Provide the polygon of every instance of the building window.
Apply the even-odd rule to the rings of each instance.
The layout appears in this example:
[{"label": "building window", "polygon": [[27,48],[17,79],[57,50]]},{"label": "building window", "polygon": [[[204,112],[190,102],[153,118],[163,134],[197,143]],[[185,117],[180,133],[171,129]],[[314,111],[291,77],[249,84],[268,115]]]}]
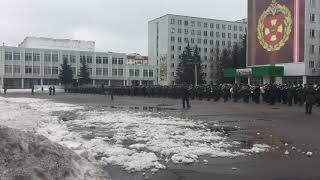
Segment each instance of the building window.
[{"label": "building window", "polygon": [[220,24],[216,24],[216,29],[220,29]]},{"label": "building window", "polygon": [[232,30],[232,26],[230,25],[228,25],[228,30]]},{"label": "building window", "polygon": [[182,29],[180,28],[178,28],[178,34],[181,34],[182,33]]},{"label": "building window", "polygon": [[185,33],[187,36],[188,32],[188,29],[185,29]]},{"label": "building window", "polygon": [[178,37],[178,42],[181,43],[182,42],[182,38],[180,37]]},{"label": "building window", "polygon": [[44,74],[46,75],[51,74],[51,67],[45,66],[44,69]]},{"label": "building window", "polygon": [[112,64],[117,64],[117,58],[116,57],[112,57]]},{"label": "building window", "polygon": [[184,21],[184,25],[187,26],[188,26],[188,21]]},{"label": "building window", "polygon": [[210,28],[214,28],[214,23],[210,23]]},{"label": "building window", "polygon": [[58,71],[58,67],[52,67],[52,73],[53,75],[57,75],[59,70]]},{"label": "building window", "polygon": [[52,62],[59,62],[59,59],[58,54],[52,54]]},{"label": "building window", "polygon": [[310,45],[310,54],[314,54],[315,50],[315,46],[314,45]]},{"label": "building window", "polygon": [[220,32],[216,32],[216,38],[220,38]]},{"label": "building window", "polygon": [[178,46],[178,50],[181,51],[182,50],[181,46]]},{"label": "building window", "polygon": [[225,33],[223,32],[222,34],[222,38],[225,38]]},{"label": "building window", "polygon": [[226,29],[226,25],[224,24],[222,24],[222,29],[225,30]]},{"label": "building window", "polygon": [[173,63],[171,63],[171,68],[174,68],[175,66],[175,64]]},{"label": "building window", "polygon": [[148,70],[143,70],[143,77],[148,77]]},{"label": "building window", "polygon": [[12,65],[5,65],[5,73],[10,73],[11,75],[12,71]]},{"label": "building window", "polygon": [[174,34],[175,32],[175,28],[171,28],[171,33]]},{"label": "building window", "polygon": [[315,30],[314,29],[310,29],[310,38],[315,38]]},{"label": "building window", "polygon": [[20,60],[20,52],[13,52],[13,60]]},{"label": "building window", "polygon": [[200,44],[201,44],[201,41],[203,41],[199,38],[198,37],[197,43]]},{"label": "building window", "polygon": [[182,25],[182,20],[178,20],[178,25]]},{"label": "building window", "polygon": [[103,64],[108,64],[108,57],[103,57]]},{"label": "building window", "polygon": [[[207,56],[204,56],[204,60],[207,61],[208,60]],[[206,64],[205,67],[206,69]]]},{"label": "building window", "polygon": [[191,43],[193,44],[195,40],[193,39],[195,38],[191,38]]},{"label": "building window", "polygon": [[224,39],[222,42],[222,46],[225,46],[226,45]]},{"label": "building window", "polygon": [[201,36],[201,30],[198,30],[197,33],[197,35]]},{"label": "building window", "polygon": [[118,63],[119,65],[123,65],[124,61],[123,63],[123,58],[118,58]]},{"label": "building window", "polygon": [[310,14],[310,22],[315,22],[315,14]]},{"label": "building window", "polygon": [[234,26],[234,31],[237,31],[238,30],[238,26]]},{"label": "building window", "polygon": [[228,33],[228,38],[231,38],[231,33]]},{"label": "building window", "polygon": [[243,27],[241,26],[239,26],[239,31],[242,32],[243,31]]},{"label": "building window", "polygon": [[25,61],[32,61],[32,53],[25,53]]},{"label": "building window", "polygon": [[232,45],[231,41],[228,41],[228,47],[230,48]]},{"label": "building window", "polygon": [[171,56],[172,61],[173,60],[174,60],[175,57],[173,53]]},{"label": "building window", "polygon": [[175,19],[172,18],[170,23],[173,24],[175,24]]},{"label": "building window", "polygon": [[133,69],[129,69],[129,76],[133,77],[134,75],[134,70]]},{"label": "building window", "polygon": [[188,38],[184,38],[184,42],[187,43],[189,42]]},{"label": "building window", "polygon": [[314,61],[309,61],[309,68],[314,68]]},{"label": "building window", "polygon": [[123,76],[123,69],[118,69],[118,76]]},{"label": "building window", "polygon": [[96,74],[97,76],[101,76],[102,74],[102,68],[96,68]]},{"label": "building window", "polygon": [[236,34],[234,34],[234,39],[237,39],[238,37],[238,35]]},{"label": "building window", "polygon": [[220,46],[220,41],[218,40],[216,40],[216,46]]},{"label": "building window", "polygon": [[200,27],[201,27],[201,22],[197,22],[197,26]]},{"label": "building window", "polygon": [[207,33],[209,32],[205,31],[203,32],[204,36],[205,36],[209,35]]},{"label": "building window", "polygon": [[32,74],[32,66],[25,66],[25,74]]},{"label": "building window", "polygon": [[86,57],[84,55],[80,55],[80,63],[83,63],[84,62]]},{"label": "building window", "polygon": [[210,40],[210,45],[213,45],[214,41],[212,40]]},{"label": "building window", "polygon": [[153,70],[149,70],[149,77],[153,77]]},{"label": "building window", "polygon": [[214,32],[212,31],[210,31],[210,37],[214,37]]},{"label": "building window", "polygon": [[92,56],[87,56],[87,62],[88,64],[92,64]]},{"label": "building window", "polygon": [[171,42],[175,42],[175,37],[173,36],[171,36]]},{"label": "building window", "polygon": [[195,21],[191,21],[191,27],[195,27]]},{"label": "building window", "polygon": [[5,54],[5,60],[12,60],[12,52],[6,51]]},{"label": "building window", "polygon": [[51,54],[46,54],[48,53],[44,54],[44,61],[47,62],[51,62]]},{"label": "building window", "polygon": [[207,42],[207,39],[204,39],[204,43],[206,46]]},{"label": "building window", "polygon": [[96,56],[96,64],[102,64],[102,57],[98,56]]},{"label": "building window", "polygon": [[207,28],[208,27],[208,23],[204,23],[204,28]]},{"label": "building window", "polygon": [[33,69],[33,74],[40,74],[40,66],[34,66]]},{"label": "building window", "polygon": [[33,53],[33,61],[40,61],[40,53]]},{"label": "building window", "polygon": [[191,35],[195,35],[195,30],[192,29],[191,31]]},{"label": "building window", "polygon": [[204,48],[204,52],[207,53],[208,52],[208,48]]},{"label": "building window", "polygon": [[173,47],[175,46],[171,46],[171,51],[174,51],[175,48]]},{"label": "building window", "polygon": [[140,73],[139,69],[135,69],[135,77],[138,77],[139,75],[139,71]]},{"label": "building window", "polygon": [[92,76],[93,75],[93,71],[92,68],[88,68],[89,72],[89,75]]},{"label": "building window", "polygon": [[70,62],[72,63],[76,63],[76,56],[74,55],[70,55]]},{"label": "building window", "polygon": [[18,74],[20,74],[20,66],[18,65],[14,65],[13,68],[13,73]]},{"label": "building window", "polygon": [[108,68],[103,68],[103,74],[104,76],[108,76]]}]

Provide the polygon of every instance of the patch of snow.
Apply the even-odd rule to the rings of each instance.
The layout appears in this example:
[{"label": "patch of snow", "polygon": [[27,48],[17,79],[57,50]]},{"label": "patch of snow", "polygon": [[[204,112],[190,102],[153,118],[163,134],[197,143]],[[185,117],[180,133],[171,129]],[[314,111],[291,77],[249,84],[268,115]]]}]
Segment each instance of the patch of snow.
[{"label": "patch of snow", "polygon": [[[151,169],[155,172],[160,169],[166,168],[160,161],[179,163],[191,163],[198,162],[199,156],[222,157],[233,157],[246,155],[268,151],[269,146],[262,144],[254,144],[251,149],[229,150],[240,145],[240,142],[231,142],[221,133],[208,131],[203,122],[198,122],[188,119],[183,119],[175,117],[156,117],[149,113],[136,112],[116,111],[111,112],[105,111],[86,111],[87,107],[63,103],[59,103],[43,99],[15,98],[0,98],[0,112],[10,111],[14,112],[10,115],[14,123],[24,126],[24,122],[28,122],[33,129],[39,134],[45,136],[51,140],[69,148],[83,157],[93,161],[98,159],[100,163],[120,166],[130,172],[140,171]],[[72,111],[82,118],[70,121],[61,122],[54,112],[70,112]],[[5,119],[8,119],[8,113],[0,113],[0,124],[8,124]],[[98,135],[98,129],[101,134],[90,139],[81,138],[94,131]],[[77,132],[77,128],[82,129]],[[102,133],[112,133],[107,135]]]}]

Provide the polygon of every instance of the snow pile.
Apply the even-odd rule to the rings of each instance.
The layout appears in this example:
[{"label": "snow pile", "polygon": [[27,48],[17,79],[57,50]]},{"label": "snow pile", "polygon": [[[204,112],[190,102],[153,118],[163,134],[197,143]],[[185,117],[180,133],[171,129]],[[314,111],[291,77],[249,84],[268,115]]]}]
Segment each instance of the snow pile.
[{"label": "snow pile", "polygon": [[[39,99],[15,98],[7,98],[5,99],[0,99],[0,102],[7,101],[16,109],[23,109],[13,117],[15,119],[30,114],[31,119],[38,119],[36,131],[40,134],[45,136],[51,140],[69,148],[84,157],[93,161],[98,160],[104,164],[118,165],[131,172],[151,169],[154,171],[165,168],[165,163],[171,161],[174,163],[191,163],[198,162],[199,156],[222,157],[232,157],[267,151],[270,147],[266,145],[255,144],[252,149],[243,149],[235,150],[241,143],[230,141],[220,132],[211,132],[204,122],[198,122],[188,119],[183,119],[175,117],[156,117],[151,113],[143,113],[122,111],[114,112],[88,111],[85,107],[62,103],[58,103],[47,100]],[[63,122],[53,113],[57,111],[67,112],[71,111],[75,112],[79,117],[75,120]]]},{"label": "snow pile", "polygon": [[[30,133],[9,128],[0,127],[0,177],[7,179],[30,179],[34,180],[53,179],[78,180],[103,180],[109,179],[109,175],[101,170],[99,173],[98,169],[85,161],[80,157],[70,150],[60,145],[50,142],[47,138]],[[95,175],[99,174],[99,176]]]}]

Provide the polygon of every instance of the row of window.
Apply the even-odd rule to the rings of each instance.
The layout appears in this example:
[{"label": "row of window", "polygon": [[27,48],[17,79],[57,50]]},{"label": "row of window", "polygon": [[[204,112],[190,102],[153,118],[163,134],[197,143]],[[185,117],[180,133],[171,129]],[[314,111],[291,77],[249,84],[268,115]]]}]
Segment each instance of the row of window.
[{"label": "row of window", "polygon": [[[5,51],[5,60],[21,60],[21,56],[20,52],[15,52]],[[25,61],[40,61],[40,53],[25,53]],[[44,54],[44,61],[47,62],[59,62],[59,58],[58,54]],[[72,63],[76,63],[76,56],[74,55],[62,55],[62,60],[65,61]],[[108,64],[108,57],[96,56],[96,64]],[[92,61],[93,57],[91,56],[80,55],[80,62],[81,64],[84,60],[85,61],[90,64],[94,61]],[[120,64],[120,65],[124,64],[124,58],[122,58],[112,57],[112,64]]]},{"label": "row of window", "polygon": [[[177,20],[177,24],[180,25],[195,27],[201,27],[215,29],[213,28],[218,29],[227,30],[231,30],[238,31],[238,30],[242,32],[244,29],[244,27],[243,26],[233,25],[233,26],[231,25],[210,23],[204,22],[205,23],[200,22],[184,20]],[[176,19],[172,18],[170,22],[170,24],[175,25],[176,23]]]},{"label": "row of window", "polygon": [[[216,31],[218,32],[210,31],[204,31],[191,29],[193,30],[189,31],[189,29],[180,29],[179,27],[177,33],[180,34],[185,33],[183,34],[188,35],[190,33],[192,35],[203,36],[207,37],[207,36],[219,38],[221,37],[224,38],[232,38],[237,39],[239,36],[240,40],[243,36],[242,34],[233,33],[233,37],[231,32],[222,32]],[[176,33],[176,29],[175,28],[171,28],[171,34],[175,34]]]},{"label": "row of window", "polygon": [[[5,65],[5,73],[8,74],[14,73],[15,74],[19,74],[21,73],[19,65]],[[40,66],[25,66],[25,74],[40,74]],[[45,66],[44,69],[44,74],[47,75],[58,75],[59,72],[59,68],[57,67],[51,67]],[[96,75],[99,76],[107,76],[108,74],[108,68],[96,68]],[[134,77],[139,77],[140,75],[140,70],[138,69],[129,69],[129,76]],[[112,69],[112,76],[123,76],[123,69]],[[143,77],[153,77],[153,70],[143,70]],[[93,73],[92,68],[89,68],[89,74],[92,75],[93,75]],[[73,74],[77,73],[76,72],[76,68],[74,67],[72,67]]]},{"label": "row of window", "polygon": [[[316,50],[316,46],[314,45],[310,45],[310,46],[309,50],[310,54],[315,54]],[[320,45],[319,47],[319,56],[320,54]]]},{"label": "row of window", "polygon": [[[206,31],[196,30],[198,31],[193,30],[189,31],[188,29],[184,29],[184,31],[181,31],[183,30],[179,28],[177,33],[180,34],[185,33],[183,34],[188,35],[190,31],[191,36],[192,35],[204,36],[207,37],[207,36],[219,38],[221,37],[224,38],[233,38],[237,39],[239,36],[240,40],[243,36],[242,34],[237,35],[239,34],[234,33],[232,37],[232,34],[233,33],[219,32],[210,31]],[[171,34],[175,34],[175,28],[171,28]]]},{"label": "row of window", "polygon": [[[216,46],[220,46],[220,43],[221,41],[221,45],[224,46],[228,45],[230,48],[232,45],[232,41],[228,40],[230,41],[220,40],[222,41],[218,40],[209,40],[208,42],[208,39],[204,39],[198,38],[199,39],[192,38],[191,37],[189,42],[189,38],[184,38],[183,41],[185,43],[198,44],[200,46],[201,44],[208,45],[208,44],[213,45],[215,44]],[[182,43],[182,38],[180,37],[178,37],[178,43]],[[175,43],[175,37],[171,37],[171,42],[174,43]],[[236,43],[235,41],[234,44]],[[227,41],[227,45],[226,43]]]}]

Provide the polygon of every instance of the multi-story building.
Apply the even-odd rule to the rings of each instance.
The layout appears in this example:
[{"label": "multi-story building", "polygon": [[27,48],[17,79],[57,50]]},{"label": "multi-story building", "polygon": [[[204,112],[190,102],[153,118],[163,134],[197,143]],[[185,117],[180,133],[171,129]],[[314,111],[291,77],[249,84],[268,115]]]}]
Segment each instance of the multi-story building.
[{"label": "multi-story building", "polygon": [[156,77],[155,70],[155,66],[149,65],[128,64],[127,55],[123,53],[101,52],[94,52],[94,42],[68,40],[64,40],[44,38],[27,38],[18,47],[0,46],[0,71],[1,85],[5,85],[10,88],[28,88],[32,85],[59,85],[59,72],[62,62],[66,59],[71,66],[74,74],[74,78],[76,81],[82,61],[86,61],[89,67],[90,74],[92,81],[92,85],[98,85],[103,84],[111,86],[154,84]]},{"label": "multi-story building", "polygon": [[176,68],[177,68],[179,61],[179,56],[187,45],[189,43],[192,48],[196,46],[200,49],[200,54],[207,83],[212,83],[215,79],[215,62],[214,53],[216,48],[222,49],[227,48],[232,48],[233,44],[241,41],[246,32],[247,26],[246,20],[234,21],[227,21],[203,18],[167,14],[166,15],[153,20],[149,21],[148,28],[148,50],[149,64],[155,65],[157,68],[157,83],[161,85],[170,85],[175,83]]}]

